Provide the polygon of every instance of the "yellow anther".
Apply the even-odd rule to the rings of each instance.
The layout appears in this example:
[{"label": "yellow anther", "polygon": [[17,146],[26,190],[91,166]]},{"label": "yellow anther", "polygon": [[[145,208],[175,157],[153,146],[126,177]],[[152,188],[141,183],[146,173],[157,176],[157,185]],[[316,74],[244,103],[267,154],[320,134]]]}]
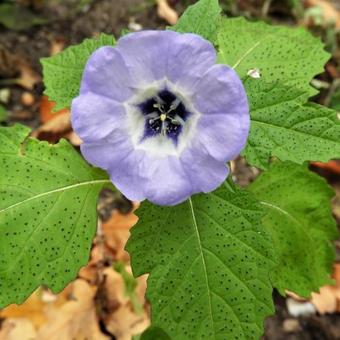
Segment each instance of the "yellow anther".
[{"label": "yellow anther", "polygon": [[167,117],[166,114],[161,114],[160,117],[160,119],[162,122],[166,120]]}]

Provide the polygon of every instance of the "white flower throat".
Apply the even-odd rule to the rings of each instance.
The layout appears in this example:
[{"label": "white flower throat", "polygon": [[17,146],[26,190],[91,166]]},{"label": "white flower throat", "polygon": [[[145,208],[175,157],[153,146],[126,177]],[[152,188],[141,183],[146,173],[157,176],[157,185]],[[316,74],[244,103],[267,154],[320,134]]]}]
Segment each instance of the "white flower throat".
[{"label": "white flower throat", "polygon": [[179,155],[191,142],[195,133],[197,122],[201,114],[192,106],[190,93],[175,86],[166,80],[163,80],[141,90],[125,104],[126,112],[128,117],[127,126],[132,142],[136,149],[141,149],[147,151],[148,153],[164,157],[168,155]]}]

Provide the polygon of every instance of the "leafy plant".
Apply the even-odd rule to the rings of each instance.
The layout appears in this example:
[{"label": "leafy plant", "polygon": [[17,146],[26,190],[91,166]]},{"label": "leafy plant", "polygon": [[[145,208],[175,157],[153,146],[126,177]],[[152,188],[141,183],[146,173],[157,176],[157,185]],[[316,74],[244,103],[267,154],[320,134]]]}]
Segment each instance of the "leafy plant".
[{"label": "leafy plant", "polygon": [[[179,205],[161,207],[145,201],[137,212],[139,223],[133,228],[126,248],[130,254],[134,276],[149,273],[147,296],[151,304],[152,327],[139,338],[190,339],[196,338],[219,339],[252,339],[261,337],[264,318],[273,313],[272,291],[275,287],[283,296],[287,289],[305,297],[329,282],[334,253],[332,241],[338,236],[331,213],[330,202],[333,192],[326,182],[308,170],[306,161],[326,161],[340,156],[340,122],[335,111],[307,101],[317,90],[309,85],[314,76],[323,71],[323,66],[329,57],[320,41],[302,29],[291,29],[249,22],[242,18],[231,19],[222,17],[217,0],[201,0],[189,8],[171,30],[198,34],[211,41],[217,49],[219,62],[233,67],[243,82],[249,101],[251,124],[249,137],[243,153],[249,163],[265,170],[248,188],[242,189],[233,183],[231,175],[215,192],[197,194]],[[9,128],[0,128],[1,149],[0,154],[0,307],[21,302],[42,283],[57,292],[75,277],[80,267],[86,263],[96,225],[96,202],[99,191],[111,182],[105,172],[89,166],[65,140],[54,146],[28,137],[29,129],[17,125]],[[53,57],[42,60],[47,95],[57,103],[56,109],[68,107],[78,94],[83,70],[90,55],[101,46],[115,46],[115,38],[102,34],[98,39],[90,39]]]}]

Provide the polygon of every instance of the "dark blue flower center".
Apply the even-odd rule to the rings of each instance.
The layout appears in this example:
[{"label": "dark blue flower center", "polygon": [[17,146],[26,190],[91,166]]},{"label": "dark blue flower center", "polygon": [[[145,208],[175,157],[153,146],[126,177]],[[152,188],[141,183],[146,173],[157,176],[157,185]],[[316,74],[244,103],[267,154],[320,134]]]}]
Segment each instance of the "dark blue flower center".
[{"label": "dark blue flower center", "polygon": [[184,127],[185,122],[190,114],[182,102],[178,97],[168,90],[164,89],[154,96],[137,105],[145,118],[145,129],[143,139],[160,135],[166,136],[170,138],[177,144],[178,138]]}]

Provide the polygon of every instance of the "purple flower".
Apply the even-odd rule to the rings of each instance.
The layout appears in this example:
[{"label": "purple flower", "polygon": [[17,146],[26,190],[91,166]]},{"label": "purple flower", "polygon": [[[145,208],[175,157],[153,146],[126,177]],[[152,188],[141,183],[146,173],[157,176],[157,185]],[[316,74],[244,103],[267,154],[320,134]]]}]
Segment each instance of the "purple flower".
[{"label": "purple flower", "polygon": [[84,72],[79,96],[72,101],[72,123],[74,129],[84,142],[81,146],[82,155],[91,163],[108,171],[113,183],[127,198],[138,201],[146,199],[161,205],[175,205],[185,200],[195,193],[212,191],[225,180],[229,172],[226,162],[235,158],[245,145],[250,125],[249,112],[245,90],[236,73],[229,66],[216,64],[216,53],[212,44],[195,34],[182,34],[171,31],[144,31],[129,34],[121,38],[115,47],[102,47],[95,51],[89,59]]}]

